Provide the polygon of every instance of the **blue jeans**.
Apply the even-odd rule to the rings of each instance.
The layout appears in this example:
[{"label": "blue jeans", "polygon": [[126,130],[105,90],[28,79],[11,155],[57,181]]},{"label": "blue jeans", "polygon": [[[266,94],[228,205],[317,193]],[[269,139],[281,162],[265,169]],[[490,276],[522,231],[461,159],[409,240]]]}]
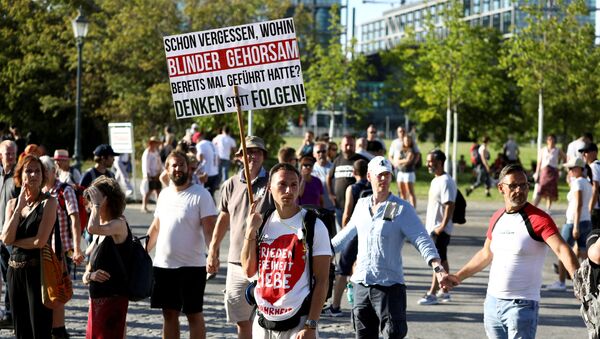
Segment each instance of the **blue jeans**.
[{"label": "blue jeans", "polygon": [[539,304],[537,301],[520,299],[499,299],[487,294],[484,305],[484,325],[487,336],[491,339],[506,339],[510,338],[535,339],[538,320]]},{"label": "blue jeans", "polygon": [[[579,249],[585,251],[587,245],[586,242],[588,236],[592,229],[592,223],[591,220],[579,221],[579,232],[580,234],[577,242]],[[561,235],[570,247],[573,247],[575,240],[572,233],[574,227],[574,223],[568,223],[563,226],[561,231]]]},{"label": "blue jeans", "polygon": [[219,168],[219,172],[221,176],[221,182],[223,182],[227,180],[228,179],[228,175],[229,169],[231,165],[231,161],[228,159],[220,159]]},{"label": "blue jeans", "polygon": [[381,286],[377,285],[367,286],[360,284],[354,284],[354,301],[352,313],[357,339],[363,339],[378,338],[380,330],[385,339],[402,338],[406,336],[408,330],[406,316],[406,286],[402,284],[397,284],[390,286]]}]

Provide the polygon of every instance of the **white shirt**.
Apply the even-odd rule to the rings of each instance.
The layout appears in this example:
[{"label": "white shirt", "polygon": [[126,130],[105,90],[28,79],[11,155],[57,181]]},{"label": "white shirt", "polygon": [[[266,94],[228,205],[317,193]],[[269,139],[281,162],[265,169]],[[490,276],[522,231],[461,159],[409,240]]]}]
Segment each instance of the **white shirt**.
[{"label": "white shirt", "polygon": [[[400,158],[400,153],[402,150],[403,146],[403,142],[401,139],[397,138],[392,141],[390,148],[388,152],[388,157],[392,159],[392,160],[396,160]],[[420,153],[420,151],[415,140],[413,138],[413,153]]]},{"label": "white shirt", "polygon": [[202,186],[193,184],[184,191],[176,191],[173,184],[162,190],[157,202],[154,217],[159,219],[160,224],[154,260],[154,266],[164,268],[195,267],[201,267],[206,266],[206,256],[207,252],[204,234],[204,227],[200,219],[218,214],[213,200],[209,192]]},{"label": "white shirt", "polygon": [[559,152],[558,148],[554,147],[552,150],[548,149],[548,147],[543,147],[541,150],[541,167],[539,168],[543,168],[549,166],[555,168],[555,169],[559,167],[559,156],[560,152]]},{"label": "white shirt", "polygon": [[[258,308],[267,320],[275,321],[288,319],[296,313],[310,292],[309,279],[309,263],[307,258],[308,248],[305,253],[301,238],[305,235],[302,230],[306,210],[302,210],[290,218],[282,220],[275,210],[265,225],[261,236],[262,240],[259,245],[259,256],[258,279],[255,294],[256,303]],[[317,219],[315,223],[313,245],[313,256],[332,256],[328,232],[321,220]]]},{"label": "white shirt", "polygon": [[153,177],[159,176],[162,171],[162,163],[158,151],[151,151],[147,147],[142,154],[142,170],[143,178],[148,178],[148,176]]},{"label": "white shirt", "polygon": [[504,147],[505,149],[505,155],[510,161],[514,161],[518,159],[518,146],[517,144],[514,140],[510,139],[505,143]]},{"label": "white shirt", "polygon": [[331,162],[327,162],[327,165],[321,166],[318,162],[314,164],[312,174],[320,179],[323,185],[324,191],[323,198],[324,196],[324,208],[330,209],[334,209],[334,205],[329,196],[327,192],[326,182],[329,172],[333,165]]},{"label": "white shirt", "polygon": [[574,216],[577,209],[577,206],[575,202],[575,196],[578,191],[582,191],[581,199],[582,205],[581,212],[579,220],[584,221],[591,220],[590,212],[588,207],[592,196],[592,187],[590,183],[583,177],[576,178],[572,177],[570,183],[570,190],[567,195],[568,205],[566,212],[566,222],[571,225],[574,221]]},{"label": "white shirt", "polygon": [[567,162],[574,158],[579,158],[583,159],[583,154],[579,152],[579,149],[581,149],[585,147],[585,142],[579,138],[575,140],[568,144],[566,155],[567,158]]},{"label": "white shirt", "polygon": [[203,160],[201,164],[208,176],[214,176],[219,174],[218,163],[219,159],[214,146],[210,141],[205,140],[201,140],[196,146],[198,156],[201,155],[203,156]]},{"label": "white shirt", "polygon": [[[590,164],[589,165],[590,169],[591,169],[593,181],[600,183],[600,161],[596,160]],[[600,200],[599,198],[595,206],[592,207],[595,209],[600,209]],[[593,187],[593,183],[591,183],[592,185]]]},{"label": "white shirt", "polygon": [[[445,203],[454,202],[456,199],[457,190],[456,185],[451,177],[446,173],[435,177],[431,182],[429,192],[426,219],[426,229],[431,234],[435,228],[437,228],[441,223],[444,215]],[[449,221],[444,229],[444,233],[451,234],[453,230],[452,216],[450,216]]]},{"label": "white shirt", "polygon": [[232,137],[227,134],[219,134],[212,140],[213,144],[214,144],[220,159],[230,160],[231,150],[236,148],[236,141]]}]

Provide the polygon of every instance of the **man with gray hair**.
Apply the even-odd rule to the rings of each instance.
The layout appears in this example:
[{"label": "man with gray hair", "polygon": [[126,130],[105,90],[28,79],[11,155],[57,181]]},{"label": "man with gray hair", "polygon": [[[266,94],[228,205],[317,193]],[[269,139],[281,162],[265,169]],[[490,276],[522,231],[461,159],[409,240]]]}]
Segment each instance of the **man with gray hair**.
[{"label": "man with gray hair", "polygon": [[[3,169],[0,173],[0,229],[4,223],[6,207],[9,200],[17,197],[20,190],[16,188],[13,180],[13,176],[17,158],[16,156],[17,146],[15,142],[10,140],[5,140],[0,143],[0,153]],[[0,266],[4,282],[6,283],[6,276],[8,268],[8,262],[12,248],[0,243]],[[9,301],[7,288],[5,292],[5,314],[3,319],[0,319],[0,328],[12,328],[12,314]]]}]

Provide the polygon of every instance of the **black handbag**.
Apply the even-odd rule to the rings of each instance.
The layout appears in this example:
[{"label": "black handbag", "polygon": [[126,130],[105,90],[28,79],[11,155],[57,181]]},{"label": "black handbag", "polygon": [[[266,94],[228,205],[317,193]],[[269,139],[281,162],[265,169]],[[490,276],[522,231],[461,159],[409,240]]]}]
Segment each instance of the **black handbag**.
[{"label": "black handbag", "polygon": [[[147,239],[149,236],[137,237],[132,235],[131,230],[127,224],[129,234],[127,242],[130,242],[129,254],[129,258],[122,258],[117,254],[121,268],[125,273],[127,284],[127,292],[128,300],[133,301],[137,301],[145,299],[151,296],[153,284],[153,263],[151,258],[142,244],[142,240]],[[126,259],[125,263],[123,259]]]}]

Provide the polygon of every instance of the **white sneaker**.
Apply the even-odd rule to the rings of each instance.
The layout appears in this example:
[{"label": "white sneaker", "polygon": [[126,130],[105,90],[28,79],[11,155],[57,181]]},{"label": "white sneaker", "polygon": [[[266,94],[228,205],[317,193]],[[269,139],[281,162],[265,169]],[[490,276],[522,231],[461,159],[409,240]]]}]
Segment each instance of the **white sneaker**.
[{"label": "white sneaker", "polygon": [[436,296],[439,301],[439,302],[446,303],[452,300],[451,299],[450,293],[444,293],[443,290],[439,290],[436,295]]},{"label": "white sneaker", "polygon": [[564,282],[556,281],[555,282],[551,284],[546,286],[546,289],[550,291],[566,291],[566,285]]},{"label": "white sneaker", "polygon": [[419,305],[435,305],[439,303],[436,296],[431,294],[425,294],[418,302]]}]

